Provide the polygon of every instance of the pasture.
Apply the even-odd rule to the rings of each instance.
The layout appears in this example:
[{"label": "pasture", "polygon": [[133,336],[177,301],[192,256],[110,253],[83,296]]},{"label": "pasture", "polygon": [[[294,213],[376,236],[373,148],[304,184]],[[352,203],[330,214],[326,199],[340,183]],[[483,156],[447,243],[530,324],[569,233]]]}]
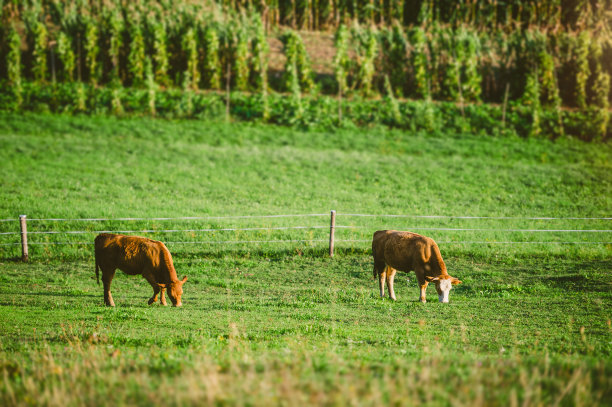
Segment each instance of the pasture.
[{"label": "pasture", "polygon": [[[17,215],[27,214],[29,232],[76,231],[80,234],[31,234],[30,263],[20,262],[19,235],[0,234],[0,405],[384,405],[612,405],[612,244],[610,219],[570,219],[610,217],[612,189],[611,144],[588,144],[571,139],[547,140],[401,132],[385,129],[347,129],[326,133],[252,124],[0,113],[0,214],[2,233],[18,231]],[[145,235],[168,243],[179,277],[187,274],[182,309],[146,304],[152,290],[144,279],[117,273],[112,288],[116,308],[104,308],[101,286],[96,285],[91,244],[98,230],[152,230]],[[419,303],[414,273],[396,276],[397,302],[379,298],[368,242],[374,229],[413,229],[437,240],[450,274],[464,281],[450,292],[450,304],[439,304],[433,286],[428,289],[428,304]],[[327,254],[328,213],[338,210],[337,251],[332,259]],[[322,214],[303,218],[265,218],[261,215]],[[402,218],[383,215],[447,215],[443,218]],[[90,218],[140,218],[136,220],[81,221]]]}]

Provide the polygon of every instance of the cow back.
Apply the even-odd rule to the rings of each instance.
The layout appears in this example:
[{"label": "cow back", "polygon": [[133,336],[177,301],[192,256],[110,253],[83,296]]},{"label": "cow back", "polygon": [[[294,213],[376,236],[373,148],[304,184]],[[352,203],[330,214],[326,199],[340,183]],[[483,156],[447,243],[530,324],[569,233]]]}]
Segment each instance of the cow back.
[{"label": "cow back", "polygon": [[382,230],[375,233],[373,239],[373,244],[372,249],[375,262],[383,262],[397,270],[408,272],[427,265],[430,272],[437,275],[442,273],[442,269],[446,270],[436,243],[430,238],[411,232],[404,232],[392,230]]},{"label": "cow back", "polygon": [[157,278],[161,268],[166,268],[169,263],[172,267],[172,261],[166,247],[161,242],[142,237],[111,234],[102,234],[95,238],[95,248],[96,260],[101,267],[107,267],[118,268],[129,275],[141,274],[145,269],[155,273]]}]

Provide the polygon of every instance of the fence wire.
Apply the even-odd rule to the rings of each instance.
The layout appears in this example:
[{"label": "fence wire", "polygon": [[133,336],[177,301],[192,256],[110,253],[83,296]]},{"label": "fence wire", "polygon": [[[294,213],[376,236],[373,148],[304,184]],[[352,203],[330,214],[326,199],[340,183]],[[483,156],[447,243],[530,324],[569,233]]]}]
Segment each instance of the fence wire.
[{"label": "fence wire", "polygon": [[[167,234],[190,233],[192,238],[197,239],[197,234],[212,234],[226,232],[236,232],[236,238],[243,232],[262,232],[310,230],[317,231],[308,238],[295,238],[289,235],[275,239],[264,238],[275,236],[271,233],[258,235],[265,239],[214,240],[186,240],[164,241],[170,245],[272,244],[295,243],[322,243],[330,240],[321,238],[323,230],[330,228],[329,224],[289,226],[229,227],[154,229],[134,229],[110,228],[103,230],[58,230],[52,226],[45,225],[44,222],[58,223],[117,222],[189,221],[194,222],[244,220],[250,222],[255,220],[296,219],[330,217],[329,213],[304,214],[252,215],[220,216],[166,217],[80,218],[26,218],[29,227],[35,230],[28,230],[27,235],[37,236],[48,235],[63,236],[105,233],[146,234],[154,233]],[[489,233],[557,234],[561,233],[578,234],[601,234],[612,233],[612,229],[580,228],[539,228],[434,227],[415,225],[395,228],[401,230],[450,232],[458,232],[468,240],[452,240],[436,239],[439,244],[487,245],[487,244],[508,245],[519,244],[610,245],[612,242],[605,238],[598,241],[580,241],[562,240],[536,241],[515,239],[505,239],[498,235],[498,240],[469,239],[470,236],[477,237],[475,233],[480,232],[485,236]],[[348,231],[347,235],[333,240],[338,243],[369,243],[372,239],[363,239],[365,233],[384,228],[390,229],[382,222],[377,222],[376,227],[365,224],[347,225],[349,218],[360,219],[409,219],[426,221],[437,219],[444,223],[452,222],[456,220],[467,221],[479,220],[504,221],[548,221],[570,222],[559,226],[574,225],[574,221],[611,221],[612,217],[548,217],[478,216],[424,215],[336,213],[336,221],[341,220],[346,224],[335,224],[334,229]],[[27,245],[92,245],[94,241],[38,241],[29,241]],[[4,236],[20,235],[22,231],[15,230],[0,232]],[[0,246],[20,246],[20,242],[0,243]],[[0,222],[20,222],[16,217],[12,219],[0,219]],[[42,228],[54,228],[50,230],[39,230]]]}]

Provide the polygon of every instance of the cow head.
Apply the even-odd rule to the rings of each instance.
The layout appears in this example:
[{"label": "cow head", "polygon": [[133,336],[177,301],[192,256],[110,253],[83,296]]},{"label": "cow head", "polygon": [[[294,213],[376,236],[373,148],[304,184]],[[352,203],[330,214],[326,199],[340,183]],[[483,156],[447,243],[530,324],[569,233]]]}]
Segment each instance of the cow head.
[{"label": "cow head", "polygon": [[435,283],[436,289],[438,293],[439,298],[439,302],[444,303],[449,303],[449,293],[453,285],[461,284],[461,281],[449,275],[441,275],[436,277],[426,277],[427,281]]},{"label": "cow head", "polygon": [[174,307],[179,307],[183,305],[181,299],[183,292],[182,285],[187,281],[187,277],[185,275],[184,278],[181,280],[174,281],[168,284],[159,284],[160,289],[166,288],[167,293]]}]

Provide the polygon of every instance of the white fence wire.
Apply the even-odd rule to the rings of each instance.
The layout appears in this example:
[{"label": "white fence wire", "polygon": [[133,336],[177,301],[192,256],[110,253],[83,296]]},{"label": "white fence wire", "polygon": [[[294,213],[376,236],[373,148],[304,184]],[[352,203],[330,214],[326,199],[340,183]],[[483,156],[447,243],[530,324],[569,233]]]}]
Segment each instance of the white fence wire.
[{"label": "white fence wire", "polygon": [[[612,217],[543,217],[489,216],[414,215],[336,213],[332,210],[332,220],[330,224],[324,225],[277,226],[261,227],[226,227],[155,229],[135,229],[109,228],[102,230],[59,230],[55,227],[49,231],[46,223],[129,222],[140,222],[167,221],[172,222],[189,221],[193,222],[247,220],[325,218],[331,215],[318,213],[309,214],[251,215],[225,216],[161,217],[83,218],[27,218],[27,224],[36,227],[44,223],[44,230],[28,230],[26,237],[23,230],[1,231],[2,236],[21,235],[21,242],[0,242],[0,246],[24,245],[24,237],[27,242],[27,235],[78,235],[103,233],[148,234],[163,234],[186,233],[256,232],[321,230],[330,228],[330,240],[312,236],[300,240],[292,237],[288,239],[188,240],[164,241],[168,244],[201,245],[269,244],[330,242],[330,255],[333,251],[333,242],[344,243],[369,243],[372,239],[344,238],[334,238],[332,229],[342,229],[354,232],[389,228],[383,220],[374,227],[362,224],[350,225],[335,225],[334,217],[344,221],[349,218],[434,220],[459,221],[488,220],[493,221],[515,221],[562,222],[566,221],[607,222],[612,220]],[[582,228],[511,228],[495,227],[491,228],[481,227],[434,227],[415,225],[403,226],[401,230],[421,231],[503,233],[535,233],[599,234],[612,233],[612,229]],[[567,244],[610,245],[612,238],[599,241],[557,240],[546,241],[542,240],[446,240],[440,239],[438,244],[497,245],[528,244]],[[29,241],[25,245],[93,245],[92,241]],[[23,219],[0,219],[5,224],[9,222],[23,222],[20,227],[24,228],[26,219],[23,214]]]}]

